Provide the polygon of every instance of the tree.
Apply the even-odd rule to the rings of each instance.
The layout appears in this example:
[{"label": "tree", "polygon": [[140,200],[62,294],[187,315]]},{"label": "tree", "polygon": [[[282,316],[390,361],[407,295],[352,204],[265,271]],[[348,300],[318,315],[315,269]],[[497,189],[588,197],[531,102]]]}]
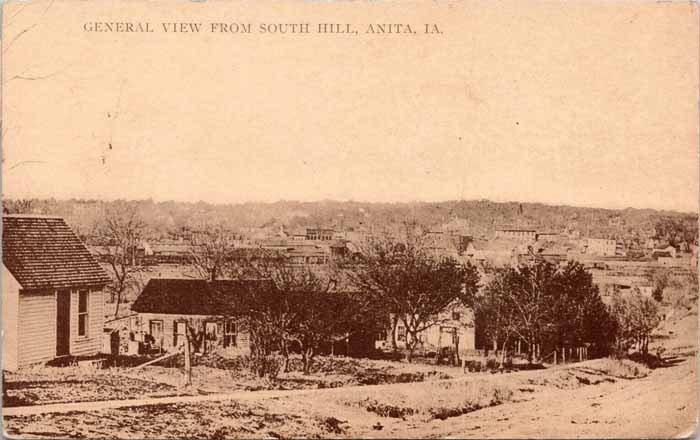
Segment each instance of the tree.
[{"label": "tree", "polygon": [[611,311],[617,322],[617,342],[619,350],[627,350],[633,346],[646,355],[648,348],[649,337],[654,328],[656,328],[660,322],[659,310],[656,302],[644,296],[638,290],[633,292],[624,294],[619,293],[614,296]]},{"label": "tree", "polygon": [[675,217],[665,216],[658,219],[655,225],[655,234],[656,238],[668,241],[671,246],[678,247],[684,242],[688,244],[692,244],[697,242],[698,232],[698,221],[696,217]]},{"label": "tree", "polygon": [[142,268],[138,263],[136,257],[137,249],[140,243],[144,229],[144,225],[135,208],[126,204],[124,205],[116,205],[106,209],[102,221],[97,227],[97,232],[102,238],[106,246],[103,256],[107,261],[113,275],[113,281],[108,287],[111,297],[111,302],[116,302],[114,316],[117,317],[124,293],[128,288],[139,284],[140,280],[135,276]]},{"label": "tree", "polygon": [[507,346],[517,329],[517,312],[512,301],[503,293],[508,291],[508,287],[502,283],[506,282],[505,277],[499,277],[490,282],[485,287],[482,295],[478,296],[475,302],[475,313],[479,322],[481,323],[484,335],[492,342],[494,350],[498,350],[499,342],[501,343],[501,366],[505,359],[504,355]]},{"label": "tree", "polygon": [[32,214],[34,206],[34,201],[31,199],[20,199],[16,200],[3,200],[3,214]]},{"label": "tree", "polygon": [[495,275],[477,301],[477,309],[486,328],[487,335],[496,343],[500,341],[504,351],[511,334],[515,335],[527,345],[529,362],[534,361],[535,347],[545,343],[558,347],[590,343],[603,350],[614,336],[614,326],[590,274],[578,263],[571,262],[559,269],[551,263],[541,260],[534,263],[496,269]]},{"label": "tree", "polygon": [[[472,307],[474,295],[478,288],[479,275],[475,267],[469,263],[460,264],[449,258],[445,258],[431,253],[424,244],[424,236],[410,228],[402,240],[387,235],[372,237],[363,244],[358,262],[350,265],[348,275],[356,289],[364,296],[364,304],[370,305],[392,317],[392,339],[399,319],[403,324],[407,332],[406,345],[407,360],[411,361],[419,340],[420,333],[441,322],[441,315],[452,303],[459,302]],[[391,341],[396,349],[396,340]]]},{"label": "tree", "polygon": [[498,289],[514,312],[516,322],[513,330],[528,347],[528,361],[533,362],[534,347],[543,342],[545,331],[552,325],[554,292],[556,269],[554,265],[545,261],[541,261],[535,264],[523,264],[517,268],[507,267],[500,270],[493,281],[493,287]]},{"label": "tree", "polygon": [[671,286],[678,283],[672,279],[672,271],[668,268],[657,268],[648,273],[647,278],[652,285],[652,298],[658,302],[662,302],[664,298],[664,290]]},{"label": "tree", "polygon": [[556,297],[553,304],[553,326],[555,343],[560,347],[570,344],[577,345],[592,344],[598,354],[606,354],[615,334],[615,324],[600,296],[598,288],[593,282],[592,275],[586,271],[582,264],[575,262],[570,262],[558,271],[556,277]]},{"label": "tree", "polygon": [[331,269],[326,266],[295,265],[290,263],[285,256],[273,251],[259,250],[255,252],[246,251],[233,253],[229,270],[230,277],[241,279],[250,278],[270,280],[271,284],[259,286],[266,291],[252,291],[245,298],[244,307],[238,308],[248,321],[258,345],[256,356],[268,356],[274,349],[279,349],[285,359],[284,371],[288,371],[291,348],[297,346],[302,356],[303,373],[308,374],[313,360],[322,344],[331,342],[340,335],[347,337],[354,328],[355,318],[360,316],[360,308],[351,292],[340,289]]},{"label": "tree", "polygon": [[193,236],[190,254],[192,265],[200,278],[211,281],[215,281],[223,276],[230,266],[232,255],[235,245],[232,233],[220,226],[207,226],[203,232],[199,232]]}]

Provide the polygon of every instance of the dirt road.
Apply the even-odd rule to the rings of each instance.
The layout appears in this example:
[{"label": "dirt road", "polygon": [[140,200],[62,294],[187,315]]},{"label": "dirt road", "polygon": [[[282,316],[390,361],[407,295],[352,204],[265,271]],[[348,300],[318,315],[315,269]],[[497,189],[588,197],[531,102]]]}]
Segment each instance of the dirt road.
[{"label": "dirt road", "polygon": [[690,357],[674,366],[656,370],[646,378],[579,388],[575,390],[550,390],[539,393],[527,402],[511,403],[478,411],[442,422],[433,422],[403,435],[409,436],[443,437],[512,438],[593,438],[688,437],[696,431],[697,391],[694,387],[696,370],[696,357]]},{"label": "dirt road", "polygon": [[[5,427],[11,431],[46,438],[72,436],[126,438],[171,437],[172,432],[186,432],[194,427],[202,430],[197,437],[209,437],[218,429],[230,429],[230,436],[260,437],[269,436],[268,430],[282,436],[329,436],[329,431],[319,428],[319,421],[332,419],[339,422],[340,429],[333,436],[349,438],[444,437],[467,438],[595,438],[688,437],[695,428],[696,402],[695,379],[696,371],[695,356],[680,358],[675,365],[654,370],[647,378],[630,380],[622,379],[560,389],[552,383],[532,386],[532,392],[519,393],[517,402],[510,402],[444,420],[427,420],[381,417],[362,408],[341,403],[342,399],[369,389],[377,390],[412,387],[419,393],[420,384],[402,384],[340,389],[243,393],[233,401],[215,396],[180,397],[177,405],[138,405],[125,408],[85,408],[78,412],[5,417]],[[480,376],[481,380],[508,381],[523,386],[534,377],[556,378],[558,370],[566,376],[568,367],[564,366],[538,372],[523,372],[510,375]],[[219,412],[204,424],[197,422],[209,412]]]}]

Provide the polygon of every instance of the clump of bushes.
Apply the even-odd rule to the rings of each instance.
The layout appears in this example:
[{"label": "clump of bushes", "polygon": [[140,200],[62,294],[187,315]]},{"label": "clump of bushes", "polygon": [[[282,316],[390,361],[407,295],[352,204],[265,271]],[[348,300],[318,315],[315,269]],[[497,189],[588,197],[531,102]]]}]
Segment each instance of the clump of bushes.
[{"label": "clump of bushes", "polygon": [[[654,369],[665,365],[664,361],[662,360],[660,355],[654,355],[650,353],[646,353],[634,352],[628,356],[629,360],[642,364],[652,369]],[[660,354],[663,352],[661,350]]]},{"label": "clump of bushes", "polygon": [[423,383],[408,390],[390,390],[386,389],[358,401],[345,401],[346,404],[359,406],[382,417],[403,418],[411,416],[421,416],[428,420],[435,419],[443,420],[447,418],[457,416],[483,408],[500,404],[510,400],[514,392],[506,385],[489,382],[479,381],[472,382]]},{"label": "clump of bushes", "polygon": [[630,359],[624,359],[602,358],[591,362],[587,366],[588,368],[603,374],[614,377],[626,379],[633,379],[646,377],[651,372],[650,368],[643,364]]}]

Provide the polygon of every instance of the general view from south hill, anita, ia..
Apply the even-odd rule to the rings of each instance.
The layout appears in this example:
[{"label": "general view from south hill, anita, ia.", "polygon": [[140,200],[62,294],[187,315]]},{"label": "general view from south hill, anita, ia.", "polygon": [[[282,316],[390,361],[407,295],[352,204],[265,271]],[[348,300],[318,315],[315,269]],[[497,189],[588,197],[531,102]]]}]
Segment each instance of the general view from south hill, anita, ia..
[{"label": "general view from south hill, anita, ia.", "polygon": [[697,321],[697,215],[645,209],[602,209],[513,202],[459,201],[428,203],[291,202],[226,204],[82,199],[4,199],[3,204],[3,424],[9,435],[35,435],[47,438],[168,438],[283,437],[395,437],[399,436],[554,437],[663,436],[689,435],[695,427],[696,397],[694,392]]}]

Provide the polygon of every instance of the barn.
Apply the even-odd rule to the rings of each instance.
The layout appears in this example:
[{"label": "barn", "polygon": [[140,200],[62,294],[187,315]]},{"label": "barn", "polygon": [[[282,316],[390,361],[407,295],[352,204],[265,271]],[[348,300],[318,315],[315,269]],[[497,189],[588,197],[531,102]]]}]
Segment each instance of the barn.
[{"label": "barn", "polygon": [[109,277],[61,217],[22,215],[4,215],[2,227],[2,281],[3,369],[12,371],[27,365],[48,361],[61,356],[87,356],[96,354],[101,350],[104,316],[103,289],[110,281]]}]

